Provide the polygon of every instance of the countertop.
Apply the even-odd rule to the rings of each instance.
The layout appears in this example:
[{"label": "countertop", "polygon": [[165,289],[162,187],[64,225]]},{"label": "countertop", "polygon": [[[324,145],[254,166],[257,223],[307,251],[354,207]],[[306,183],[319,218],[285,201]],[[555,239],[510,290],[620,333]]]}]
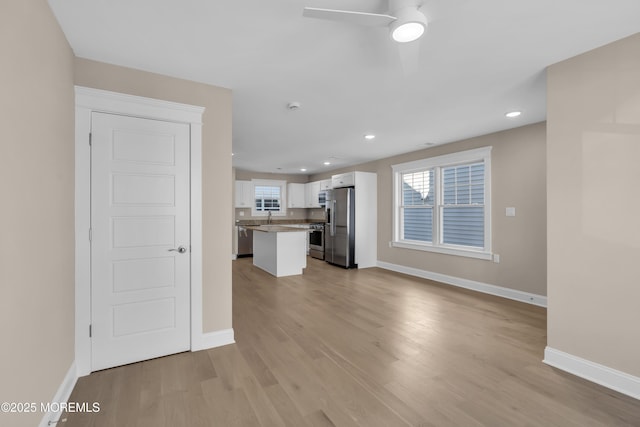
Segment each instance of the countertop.
[{"label": "countertop", "polygon": [[236,220],[235,223],[236,226],[247,226],[270,225],[279,225],[284,226],[302,224],[310,224],[325,223],[324,219],[313,220],[315,219],[281,220],[283,219],[274,220],[268,225],[268,220],[254,219],[246,219],[244,220]]},{"label": "countertop", "polygon": [[289,226],[281,225],[277,225],[271,224],[269,225],[249,225],[243,226],[244,228],[256,231],[263,232],[308,232],[309,230],[305,228],[298,228]]}]

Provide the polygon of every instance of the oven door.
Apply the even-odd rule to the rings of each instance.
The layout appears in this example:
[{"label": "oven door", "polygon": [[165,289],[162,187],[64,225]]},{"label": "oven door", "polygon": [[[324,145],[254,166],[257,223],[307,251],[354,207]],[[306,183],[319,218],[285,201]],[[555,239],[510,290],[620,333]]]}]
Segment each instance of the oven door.
[{"label": "oven door", "polygon": [[309,255],[315,258],[324,260],[324,229],[311,229],[309,232]]}]

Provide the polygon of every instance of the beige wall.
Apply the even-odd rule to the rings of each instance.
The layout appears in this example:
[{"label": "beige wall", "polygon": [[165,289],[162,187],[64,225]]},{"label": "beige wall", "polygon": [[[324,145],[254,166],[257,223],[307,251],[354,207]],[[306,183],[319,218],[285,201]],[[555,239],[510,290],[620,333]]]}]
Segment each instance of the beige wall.
[{"label": "beige wall", "polygon": [[[0,213],[0,332],[2,339],[0,354],[0,401],[27,402],[50,402],[74,361],[74,123],[73,54],[45,0],[1,0],[0,5],[0,50],[2,57],[0,71],[0,112],[3,134],[0,146],[0,192],[2,199]],[[0,414],[0,426],[33,426],[39,423],[44,414]]]},{"label": "beige wall", "polygon": [[548,288],[548,345],[553,348],[640,377],[640,226],[638,221],[640,168],[640,33],[625,39],[549,67],[548,74]]},{"label": "beige wall", "polygon": [[[546,178],[545,153],[546,131],[544,122],[422,150],[328,173],[311,176],[311,180],[324,179],[334,174],[349,170],[376,172],[378,176],[378,260],[399,265],[457,277],[540,295],[546,295]],[[490,261],[398,248],[389,248],[388,242],[392,240],[392,165],[485,146],[492,146],[492,244],[494,253],[500,254],[500,264]],[[505,217],[505,207],[516,207],[516,217]]]},{"label": "beige wall", "polygon": [[203,180],[203,255],[204,259],[203,280],[203,329],[204,333],[231,328],[232,317],[231,310],[231,257],[229,251],[232,246],[232,237],[228,230],[229,225],[232,221],[232,212],[223,206],[232,201],[231,138],[231,103],[232,95],[230,90],[213,86],[107,64],[80,58],[75,59],[75,84],[88,87],[206,107],[203,119],[203,156],[202,160]]}]

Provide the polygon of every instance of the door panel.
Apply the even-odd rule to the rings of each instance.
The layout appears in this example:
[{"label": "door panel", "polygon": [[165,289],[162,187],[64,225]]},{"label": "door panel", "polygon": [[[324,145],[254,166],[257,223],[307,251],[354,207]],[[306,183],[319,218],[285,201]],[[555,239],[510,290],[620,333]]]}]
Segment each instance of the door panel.
[{"label": "door panel", "polygon": [[175,202],[175,181],[174,176],[152,175],[114,174],[112,186],[112,206],[119,206],[144,205],[155,206],[174,206]]},{"label": "door panel", "polygon": [[155,217],[149,216],[127,217],[111,217],[111,239],[113,248],[135,248],[150,247],[163,248],[167,246],[174,246],[175,242],[175,217],[170,215]]},{"label": "door panel", "polygon": [[343,226],[336,226],[336,231],[334,241],[333,259],[333,263],[343,266],[347,266],[348,238],[347,227]]},{"label": "door panel", "polygon": [[331,236],[331,224],[327,223],[324,230],[324,243],[325,257],[325,261],[329,262],[333,262],[334,252],[334,236]]},{"label": "door panel", "polygon": [[346,227],[348,224],[349,216],[348,205],[348,201],[349,189],[345,188],[341,188],[336,190],[335,188],[334,193],[336,201],[335,208],[335,222],[337,227],[339,226]]},{"label": "door panel", "polygon": [[92,371],[188,350],[190,346],[190,296],[189,252],[169,251],[180,246],[189,247],[189,125],[99,113],[92,113],[92,150],[91,195],[92,241],[91,245],[92,287]]}]

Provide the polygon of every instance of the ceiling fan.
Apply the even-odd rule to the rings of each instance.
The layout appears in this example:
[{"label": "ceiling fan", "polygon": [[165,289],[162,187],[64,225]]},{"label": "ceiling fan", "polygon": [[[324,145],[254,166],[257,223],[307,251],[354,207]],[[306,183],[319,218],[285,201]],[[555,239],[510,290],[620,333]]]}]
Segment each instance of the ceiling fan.
[{"label": "ceiling fan", "polygon": [[402,43],[406,43],[419,39],[425,31],[427,26],[427,20],[425,16],[419,9],[418,1],[414,0],[389,0],[388,14],[382,14],[344,10],[326,9],[309,7],[305,7],[303,11],[303,16],[313,18],[333,20],[369,26],[388,26],[391,38],[397,42]]}]

